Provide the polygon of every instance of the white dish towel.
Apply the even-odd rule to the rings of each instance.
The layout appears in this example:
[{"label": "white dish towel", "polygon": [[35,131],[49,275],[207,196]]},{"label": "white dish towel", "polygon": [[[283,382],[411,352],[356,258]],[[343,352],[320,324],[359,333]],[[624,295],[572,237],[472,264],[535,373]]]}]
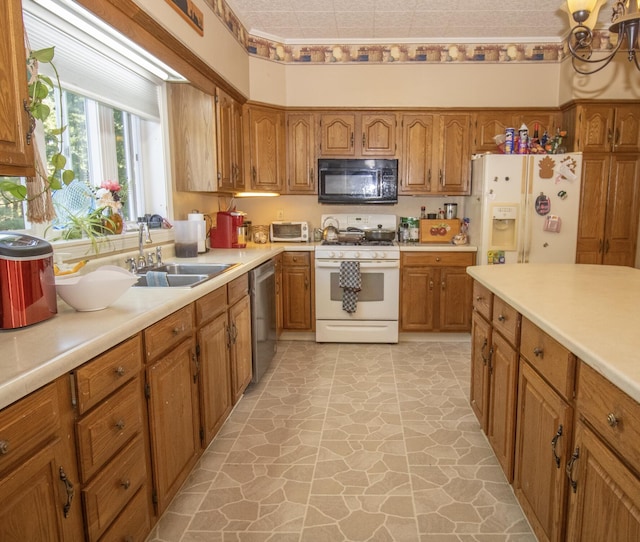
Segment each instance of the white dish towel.
[{"label": "white dish towel", "polygon": [[342,309],[348,313],[353,313],[357,310],[358,293],[361,289],[362,282],[360,270],[360,265],[358,261],[344,261],[340,263],[339,282],[339,286],[343,289],[342,304]]}]

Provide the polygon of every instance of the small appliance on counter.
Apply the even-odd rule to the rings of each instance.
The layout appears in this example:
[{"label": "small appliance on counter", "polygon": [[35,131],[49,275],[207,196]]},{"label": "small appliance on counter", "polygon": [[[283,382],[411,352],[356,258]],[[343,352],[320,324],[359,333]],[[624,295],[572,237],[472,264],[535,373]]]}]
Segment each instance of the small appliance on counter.
[{"label": "small appliance on counter", "polygon": [[0,329],[12,329],[26,326],[49,319],[57,313],[56,292],[52,246],[45,240],[24,234],[12,232],[0,232]]},{"label": "small appliance on counter", "polygon": [[246,227],[243,226],[244,218],[244,213],[233,211],[219,211],[216,216],[216,228],[211,228],[210,237],[211,248],[246,248]]},{"label": "small appliance on counter", "polygon": [[309,242],[309,224],[305,221],[277,221],[270,224],[270,238],[272,242]]}]

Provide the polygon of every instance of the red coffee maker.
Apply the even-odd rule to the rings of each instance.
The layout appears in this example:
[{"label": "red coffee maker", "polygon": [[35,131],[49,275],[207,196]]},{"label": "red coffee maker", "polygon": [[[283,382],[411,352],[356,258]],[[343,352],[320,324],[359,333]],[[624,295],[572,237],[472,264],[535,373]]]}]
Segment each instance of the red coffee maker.
[{"label": "red coffee maker", "polygon": [[246,248],[246,242],[243,236],[239,237],[239,233],[244,220],[244,215],[238,212],[220,211],[216,217],[216,227],[211,229],[210,236],[210,242],[211,248]]}]

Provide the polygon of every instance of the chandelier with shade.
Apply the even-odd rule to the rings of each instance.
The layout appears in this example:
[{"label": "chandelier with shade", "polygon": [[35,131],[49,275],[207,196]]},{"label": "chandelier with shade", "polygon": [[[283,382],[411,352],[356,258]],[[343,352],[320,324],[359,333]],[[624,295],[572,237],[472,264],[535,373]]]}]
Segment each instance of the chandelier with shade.
[{"label": "chandelier with shade", "polygon": [[613,48],[607,51],[593,50],[594,40],[594,29],[600,9],[607,0],[567,0],[567,6],[570,16],[571,30],[568,40],[568,47],[572,57],[572,63],[576,72],[585,75],[596,73],[608,65],[618,52],[626,52],[628,61],[633,62],[640,71],[640,62],[638,58],[640,44],[638,40],[640,25],[640,0],[617,0],[613,5],[611,23],[608,29],[610,34],[617,34],[617,41]]}]

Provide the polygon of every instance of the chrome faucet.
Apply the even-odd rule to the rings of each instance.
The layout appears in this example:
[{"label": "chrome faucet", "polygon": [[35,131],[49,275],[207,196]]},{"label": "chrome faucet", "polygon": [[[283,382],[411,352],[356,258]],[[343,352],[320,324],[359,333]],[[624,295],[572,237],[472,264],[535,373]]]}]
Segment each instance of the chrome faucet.
[{"label": "chrome faucet", "polygon": [[138,220],[139,238],[138,236],[139,246],[139,253],[138,257],[137,266],[138,270],[144,269],[147,265],[147,261],[146,257],[144,253],[144,248],[145,244],[151,244],[152,242],[150,232],[147,221],[143,217],[139,217]]}]

